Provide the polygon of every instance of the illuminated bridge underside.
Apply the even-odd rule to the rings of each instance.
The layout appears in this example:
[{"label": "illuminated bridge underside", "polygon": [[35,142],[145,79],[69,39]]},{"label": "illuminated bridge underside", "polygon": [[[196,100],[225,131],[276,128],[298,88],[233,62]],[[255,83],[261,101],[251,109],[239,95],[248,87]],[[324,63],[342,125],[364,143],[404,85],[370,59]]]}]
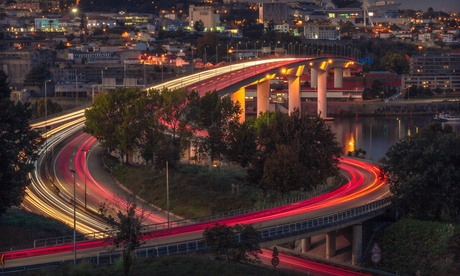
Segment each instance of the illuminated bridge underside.
[{"label": "illuminated bridge underside", "polygon": [[238,101],[244,110],[244,88],[250,85],[257,85],[257,113],[268,111],[269,91],[269,81],[279,74],[287,76],[288,81],[289,103],[289,112],[301,108],[300,89],[300,76],[306,71],[310,70],[312,87],[317,87],[318,97],[318,114],[322,117],[327,117],[326,93],[327,89],[327,74],[330,69],[334,69],[334,87],[342,87],[343,79],[343,70],[362,65],[352,59],[341,57],[322,57],[318,58],[286,59],[281,59],[261,65],[252,65],[240,67],[234,70],[230,69],[234,65],[226,66],[226,68],[230,68],[229,72],[214,76],[194,84],[186,86],[188,90],[193,90],[197,91],[202,95],[208,91],[216,90],[221,96],[230,95],[235,102]]}]

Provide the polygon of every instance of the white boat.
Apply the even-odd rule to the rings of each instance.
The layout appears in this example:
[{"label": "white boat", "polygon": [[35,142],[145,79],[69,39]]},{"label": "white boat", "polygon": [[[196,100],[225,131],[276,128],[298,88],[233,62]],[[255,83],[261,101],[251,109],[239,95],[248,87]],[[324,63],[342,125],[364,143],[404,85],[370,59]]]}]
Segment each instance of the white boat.
[{"label": "white boat", "polygon": [[456,114],[448,113],[440,113],[440,114],[435,116],[434,120],[441,121],[460,121],[460,115]]}]

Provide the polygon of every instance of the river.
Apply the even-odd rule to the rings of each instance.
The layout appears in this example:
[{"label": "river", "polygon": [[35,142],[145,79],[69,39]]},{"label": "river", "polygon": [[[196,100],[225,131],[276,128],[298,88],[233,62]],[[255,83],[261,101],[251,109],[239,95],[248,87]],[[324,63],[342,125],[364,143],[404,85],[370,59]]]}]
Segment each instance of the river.
[{"label": "river", "polygon": [[[423,116],[377,117],[340,117],[328,122],[327,123],[336,135],[338,141],[344,149],[344,154],[357,149],[361,149],[366,151],[365,158],[376,161],[380,160],[386,153],[388,149],[400,139],[417,133],[424,127],[433,122],[432,116]],[[444,122],[443,125],[449,124],[457,134],[460,134],[460,122]]]}]

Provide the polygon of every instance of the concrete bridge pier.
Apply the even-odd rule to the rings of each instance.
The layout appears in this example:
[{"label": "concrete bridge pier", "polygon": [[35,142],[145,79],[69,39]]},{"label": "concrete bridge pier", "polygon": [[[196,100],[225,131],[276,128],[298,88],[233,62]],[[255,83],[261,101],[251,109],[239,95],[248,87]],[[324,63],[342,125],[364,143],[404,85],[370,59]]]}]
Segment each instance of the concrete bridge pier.
[{"label": "concrete bridge pier", "polygon": [[267,112],[269,107],[269,101],[270,83],[270,79],[269,81],[268,79],[261,82],[257,83],[257,115],[258,117],[261,112],[263,113]]},{"label": "concrete bridge pier", "polygon": [[239,102],[242,112],[240,115],[240,117],[239,122],[242,123],[245,121],[245,87],[243,87],[232,93],[231,94],[231,99],[234,103]]},{"label": "concrete bridge pier", "polygon": [[298,76],[288,76],[288,85],[289,109],[289,114],[291,114],[295,109],[299,109],[299,111],[301,107],[300,100],[301,102],[300,95],[300,77]]},{"label": "concrete bridge pier", "polygon": [[343,68],[341,67],[338,67],[334,68],[334,87],[337,88],[341,88],[343,85]]},{"label": "concrete bridge pier", "polygon": [[328,259],[329,259],[335,256],[336,252],[336,232],[335,230],[327,233],[326,234],[326,254],[325,258]]},{"label": "concrete bridge pier", "polygon": [[311,81],[310,86],[313,87],[317,87],[317,83],[318,79],[317,70],[313,68],[311,68]]},{"label": "concrete bridge pier", "polygon": [[317,87],[318,95],[318,110],[317,108],[318,115],[322,118],[326,118],[327,116],[327,98],[326,94],[327,90],[327,71],[323,70],[317,70],[318,78],[318,89]]},{"label": "concrete bridge pier", "polygon": [[304,253],[308,252],[311,248],[311,237],[307,237],[309,238],[305,238],[301,239],[301,252]]},{"label": "concrete bridge pier", "polygon": [[352,265],[356,265],[360,263],[362,258],[362,224],[357,224],[352,226],[353,231],[352,250]]}]

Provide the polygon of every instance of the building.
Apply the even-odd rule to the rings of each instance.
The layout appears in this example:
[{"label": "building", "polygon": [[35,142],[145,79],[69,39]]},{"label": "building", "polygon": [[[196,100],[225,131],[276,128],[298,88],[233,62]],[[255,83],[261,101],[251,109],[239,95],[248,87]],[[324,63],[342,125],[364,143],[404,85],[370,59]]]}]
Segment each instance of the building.
[{"label": "building", "polygon": [[35,30],[38,31],[63,31],[60,27],[59,23],[59,19],[47,18],[35,18],[34,20]]},{"label": "building", "polygon": [[107,29],[113,28],[117,26],[116,21],[116,20],[106,17],[98,16],[96,17],[88,18],[87,23],[87,28],[90,29],[96,29],[109,28]]},{"label": "building", "polygon": [[451,91],[453,92],[460,91],[460,54],[442,54],[440,55],[415,55],[410,58],[410,71],[409,75],[403,76],[401,88],[406,89],[412,85],[421,86],[432,89],[441,89],[445,91]]},{"label": "building", "polygon": [[22,87],[25,77],[30,71],[32,67],[38,64],[38,56],[36,51],[31,52],[24,50],[20,50],[16,51],[5,51],[0,54],[0,67],[8,76],[8,81],[11,87]]},{"label": "building", "polygon": [[193,30],[195,22],[200,21],[200,20],[203,22],[205,30],[212,31],[216,30],[216,22],[219,21],[219,17],[216,13],[214,7],[208,6],[198,6],[190,5],[189,8],[189,18],[190,26]]},{"label": "building", "polygon": [[[275,24],[274,27],[274,31],[276,32],[289,33],[290,31],[290,27],[288,23],[284,23],[282,24]],[[265,29],[269,28],[268,27],[268,23],[265,23],[264,26]]]},{"label": "building", "polygon": [[285,3],[260,3],[259,6],[259,23],[268,23],[272,21],[276,24],[281,24],[286,22],[289,18],[289,8],[287,4]]},{"label": "building", "polygon": [[132,27],[146,25],[149,23],[149,19],[151,19],[151,16],[147,15],[133,14],[129,14],[123,13],[112,17],[112,19],[113,19],[119,23],[119,25],[124,26],[134,26]]},{"label": "building", "polygon": [[306,39],[315,39],[334,40],[340,40],[340,32],[338,28],[333,26],[325,25],[308,24],[304,26],[304,34]]}]

